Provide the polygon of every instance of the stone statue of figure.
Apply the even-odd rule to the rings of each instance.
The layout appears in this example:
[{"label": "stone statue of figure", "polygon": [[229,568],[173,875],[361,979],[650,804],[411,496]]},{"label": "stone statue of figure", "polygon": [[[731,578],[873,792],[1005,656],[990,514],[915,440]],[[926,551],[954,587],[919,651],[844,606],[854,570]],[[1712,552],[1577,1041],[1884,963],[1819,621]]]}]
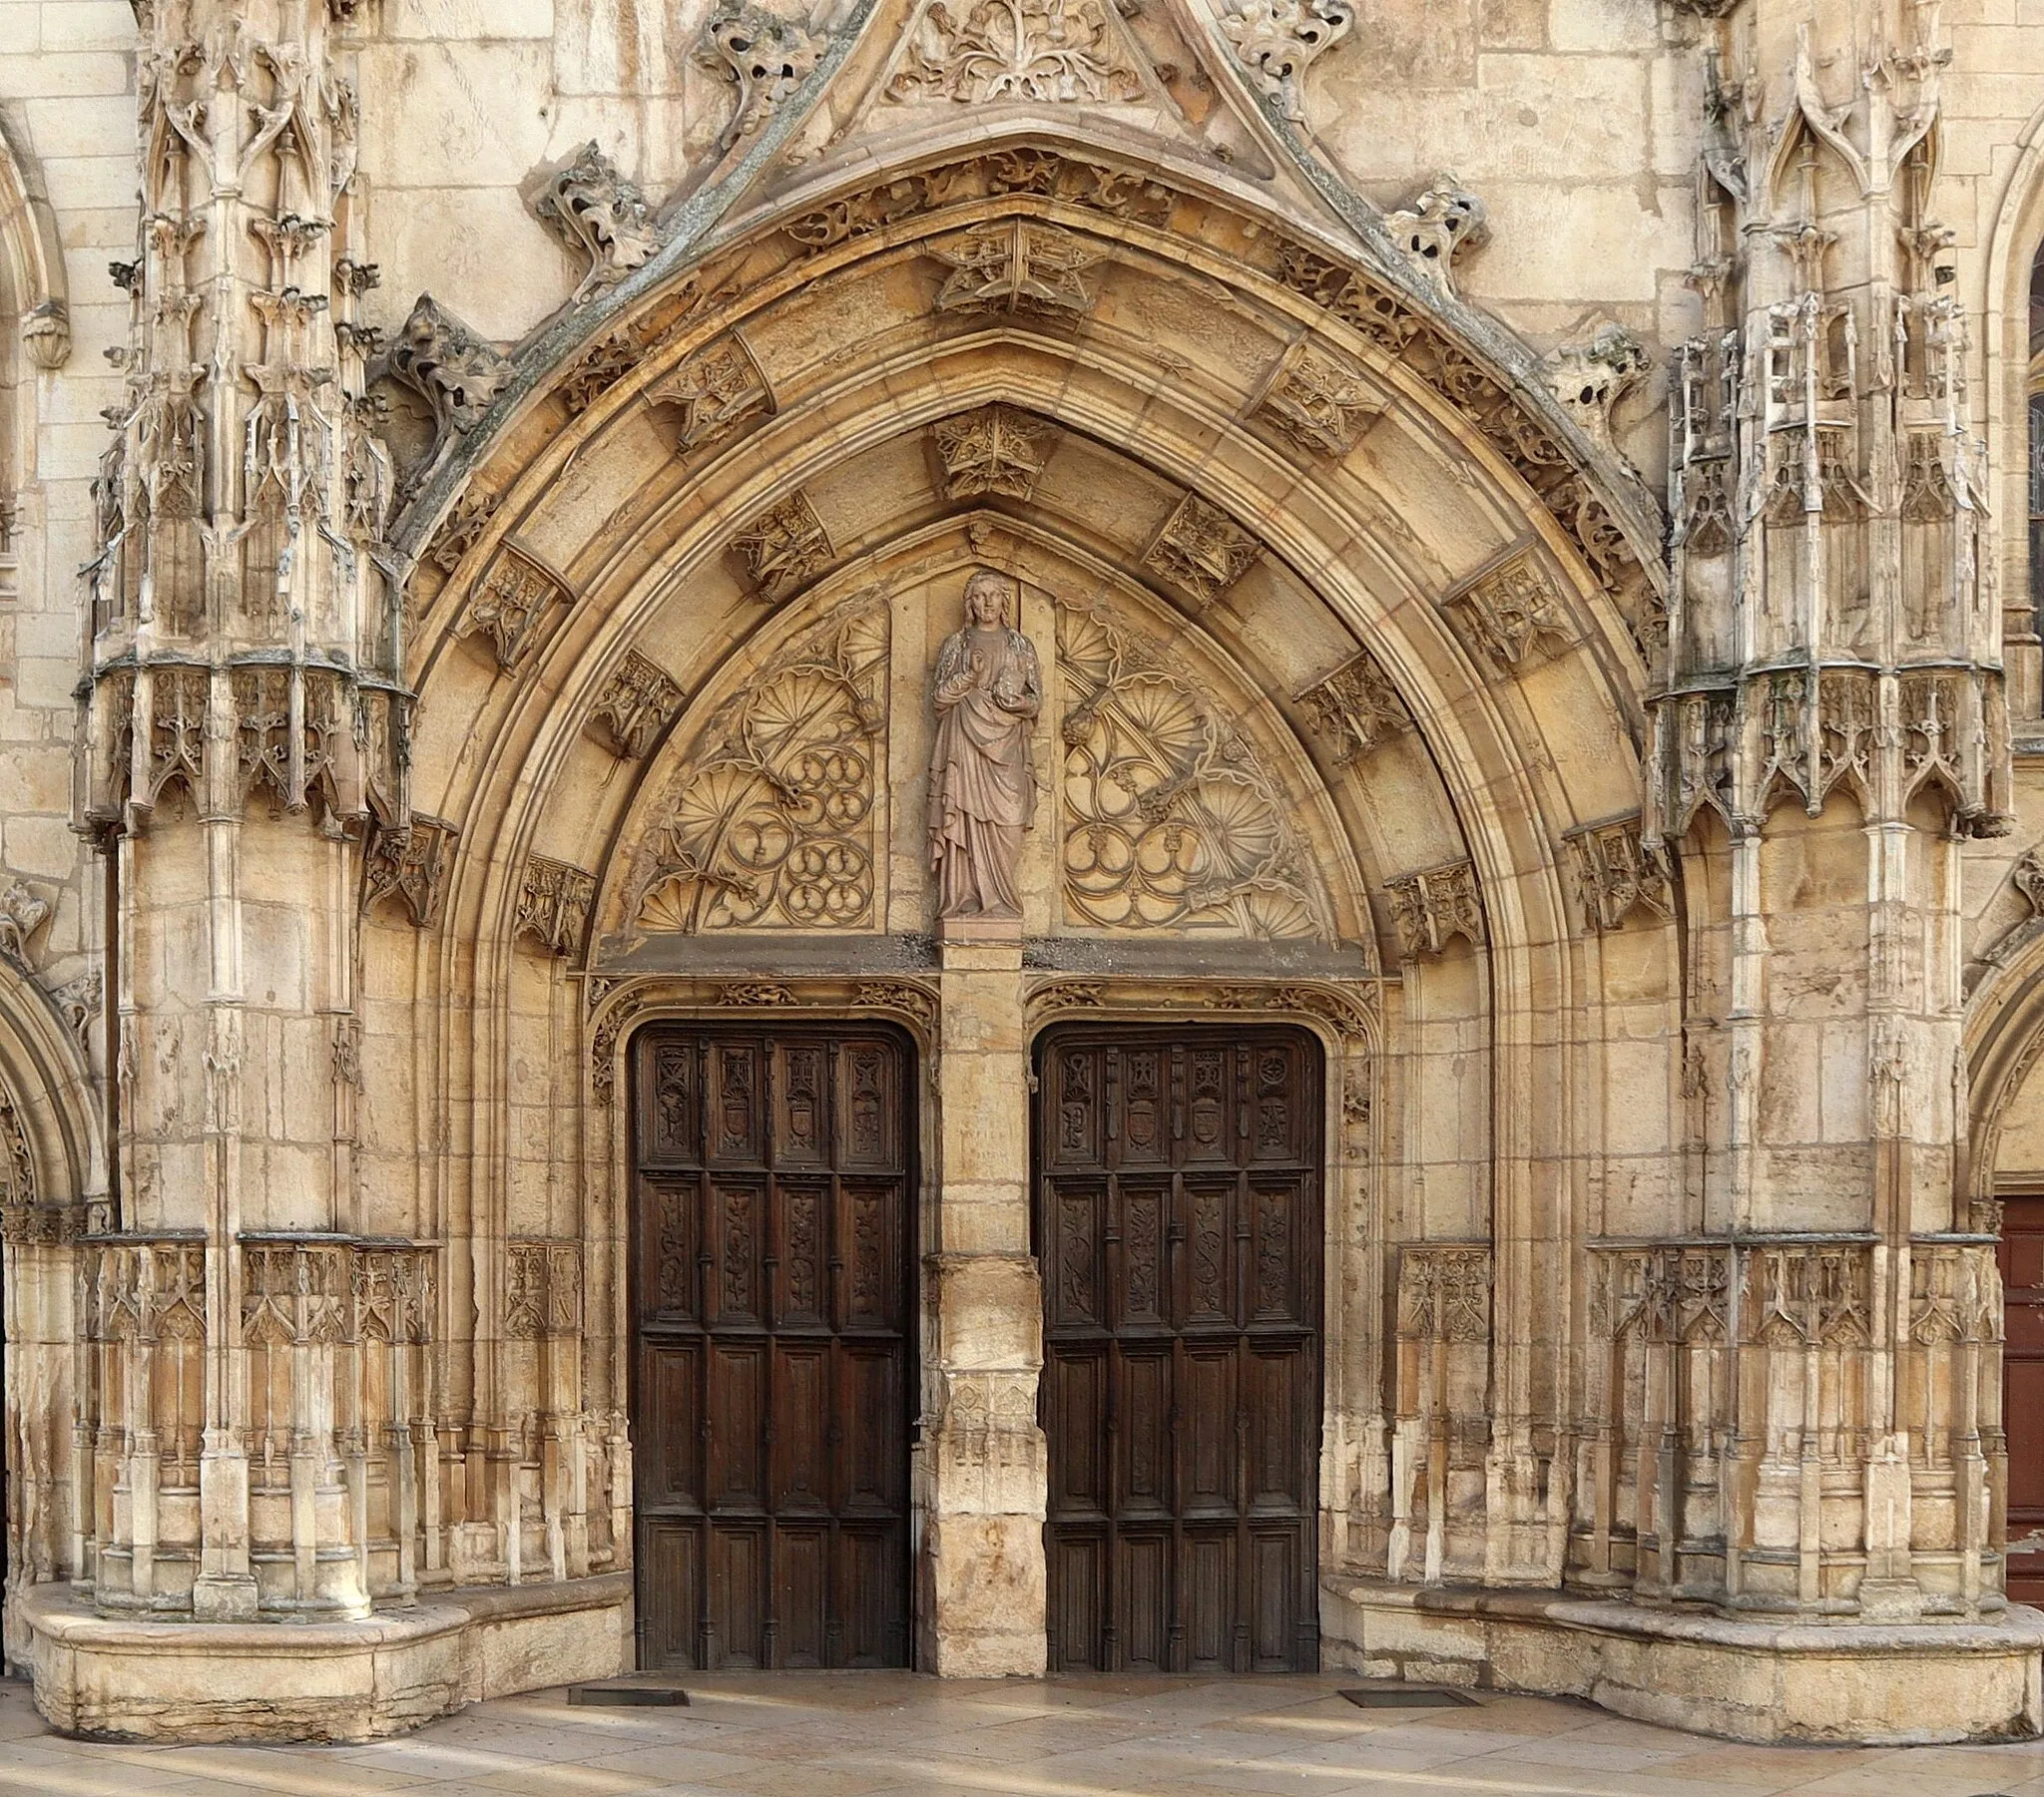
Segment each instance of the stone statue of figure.
[{"label": "stone statue of figure", "polygon": [[943,644],[937,659],[931,694],[937,719],[930,778],[929,836],[932,866],[940,882],[940,917],[1018,917],[1021,911],[1017,877],[1022,834],[1033,822],[1036,800],[1031,734],[1043,700],[1039,662],[1031,642],[1013,625],[1013,584],[992,570],[980,569],[967,582],[964,597],[966,625]]}]

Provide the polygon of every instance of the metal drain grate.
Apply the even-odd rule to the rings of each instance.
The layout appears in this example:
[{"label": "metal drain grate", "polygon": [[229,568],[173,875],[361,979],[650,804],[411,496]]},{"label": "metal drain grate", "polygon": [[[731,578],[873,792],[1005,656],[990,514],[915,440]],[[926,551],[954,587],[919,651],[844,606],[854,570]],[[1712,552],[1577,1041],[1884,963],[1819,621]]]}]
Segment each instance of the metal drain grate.
[{"label": "metal drain grate", "polygon": [[1337,1694],[1359,1707],[1370,1709],[1442,1708],[1475,1706],[1478,1699],[1452,1687],[1386,1684],[1367,1687],[1342,1689]]},{"label": "metal drain grate", "polygon": [[616,1706],[689,1706],[690,1700],[686,1690],[679,1686],[605,1682],[569,1686],[568,1700],[571,1705]]}]

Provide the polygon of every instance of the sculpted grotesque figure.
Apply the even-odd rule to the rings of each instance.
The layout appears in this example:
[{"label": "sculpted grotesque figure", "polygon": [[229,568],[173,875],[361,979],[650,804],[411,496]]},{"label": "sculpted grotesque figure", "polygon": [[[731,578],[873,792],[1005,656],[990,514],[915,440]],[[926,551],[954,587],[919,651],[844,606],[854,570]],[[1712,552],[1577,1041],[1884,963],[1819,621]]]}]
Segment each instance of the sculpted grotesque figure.
[{"label": "sculpted grotesque figure", "polygon": [[940,917],[1020,917],[1017,879],[1022,833],[1032,824],[1037,801],[1030,739],[1043,699],[1039,664],[1032,644],[1013,624],[1014,584],[989,569],[973,573],[965,589],[966,625],[943,644],[937,659],[931,693],[937,721],[931,767],[929,826],[931,862],[940,884]]}]

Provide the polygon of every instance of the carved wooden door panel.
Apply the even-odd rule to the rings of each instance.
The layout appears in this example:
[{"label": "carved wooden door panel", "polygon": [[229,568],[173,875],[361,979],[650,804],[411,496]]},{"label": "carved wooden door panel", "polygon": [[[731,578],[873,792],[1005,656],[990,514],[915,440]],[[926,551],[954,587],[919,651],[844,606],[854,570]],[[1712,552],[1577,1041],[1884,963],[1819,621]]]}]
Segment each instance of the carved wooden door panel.
[{"label": "carved wooden door panel", "polygon": [[1047,1542],[1052,1669],[1264,1672],[1318,1669],[1315,1503],[1321,1414],[1321,1073],[1318,1047],[1299,1031],[1186,1029],[1057,1032],[1039,1049],[1035,1135],[1035,1234],[1045,1282],[1046,1332],[1041,1411],[1051,1459]]},{"label": "carved wooden door panel", "polygon": [[912,1056],[890,1032],[762,1027],[745,1030],[657,1027],[635,1042],[634,1415],[639,1661],[646,1668],[905,1666],[909,1655],[907,1428],[913,1394]]},{"label": "carved wooden door panel", "polygon": [[2006,1198],[1998,1258],[2004,1290],[2003,1424],[2007,1451],[2007,1594],[2013,1602],[2044,1603],[2044,1551],[2019,1552],[2019,1544],[2032,1540],[2044,1545],[2044,1194]]}]

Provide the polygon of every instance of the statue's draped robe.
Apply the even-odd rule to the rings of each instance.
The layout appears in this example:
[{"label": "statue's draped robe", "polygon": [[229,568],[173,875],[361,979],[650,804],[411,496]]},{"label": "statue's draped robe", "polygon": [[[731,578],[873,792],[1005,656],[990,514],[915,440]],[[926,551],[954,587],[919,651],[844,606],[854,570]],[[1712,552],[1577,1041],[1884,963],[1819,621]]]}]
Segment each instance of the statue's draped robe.
[{"label": "statue's draped robe", "polygon": [[[932,864],[940,879],[940,916],[1021,914],[1017,875],[1022,833],[1033,821],[1036,797],[1031,750],[1031,732],[1043,698],[1035,648],[1018,630],[967,628],[949,638],[939,653],[933,685],[937,715],[930,784],[930,840]],[[963,696],[947,701],[945,687],[970,671],[973,683]],[[996,691],[1009,692],[1012,710],[996,700]]]}]

